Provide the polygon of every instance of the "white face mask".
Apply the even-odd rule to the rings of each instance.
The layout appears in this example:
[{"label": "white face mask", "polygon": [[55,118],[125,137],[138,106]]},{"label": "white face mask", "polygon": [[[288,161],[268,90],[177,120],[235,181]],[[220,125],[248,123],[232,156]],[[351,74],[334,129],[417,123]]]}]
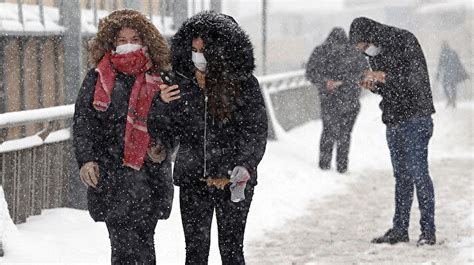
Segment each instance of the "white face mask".
[{"label": "white face mask", "polygon": [[371,43],[367,49],[366,47],[365,53],[370,56],[372,56],[372,57],[377,55],[381,52],[381,48],[376,46],[372,44]]},{"label": "white face mask", "polygon": [[116,47],[115,52],[117,54],[124,54],[136,51],[142,48],[144,46],[137,44],[133,44],[130,43],[126,44],[120,45]]},{"label": "white face mask", "polygon": [[203,72],[206,70],[207,62],[205,58],[203,53],[198,53],[193,51],[192,54],[192,60],[196,68]]}]

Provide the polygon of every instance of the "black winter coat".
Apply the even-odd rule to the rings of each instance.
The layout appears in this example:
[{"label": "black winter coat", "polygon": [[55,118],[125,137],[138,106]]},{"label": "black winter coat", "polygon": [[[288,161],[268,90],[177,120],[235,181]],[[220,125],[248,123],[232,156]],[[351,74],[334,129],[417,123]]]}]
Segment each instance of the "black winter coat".
[{"label": "black winter coat", "polygon": [[468,74],[463,66],[459,57],[455,50],[448,46],[448,44],[444,44],[440,56],[438,66],[437,78],[442,80],[443,85],[448,86],[455,86],[460,83],[469,78]]},{"label": "black winter coat", "polygon": [[[324,43],[314,49],[310,57],[306,66],[306,76],[309,81],[318,87],[322,114],[335,112],[342,113],[357,113],[360,108],[359,96],[361,90],[357,83],[361,80],[361,77],[364,70],[368,69],[368,64],[365,58],[349,43],[348,39],[342,28],[336,28],[330,34]],[[343,84],[332,91],[326,90],[326,81],[331,80],[343,81]]]},{"label": "black winter coat", "polygon": [[369,58],[370,64],[373,71],[383,71],[386,75],[386,80],[385,84],[378,83],[376,92],[382,96],[380,107],[382,111],[382,119],[385,124],[396,124],[414,117],[431,115],[435,112],[426,61],[420,45],[416,37],[409,31],[385,25],[366,18],[357,18],[351,23],[350,37],[352,43],[366,42],[371,43],[382,48],[380,54]]},{"label": "black winter coat", "polygon": [[[205,185],[199,179],[204,177],[221,178],[227,178],[235,166],[244,166],[252,176],[248,184],[257,185],[257,167],[263,156],[266,146],[268,126],[265,105],[257,79],[251,74],[254,68],[253,49],[247,36],[230,17],[210,12],[202,12],[200,16],[195,16],[184,23],[173,39],[172,45],[173,61],[173,68],[176,74],[176,82],[179,86],[181,93],[181,99],[168,104],[161,101],[157,94],[148,119],[150,132],[152,136],[160,139],[169,146],[173,146],[175,137],[179,138],[179,149],[174,166],[173,176],[175,184],[179,186],[196,185]],[[231,119],[223,120],[214,117],[208,107],[206,97],[198,85],[195,78],[191,58],[191,41],[197,26],[205,43],[205,55],[208,62],[208,68],[223,70],[232,81],[240,84],[240,98],[235,104]]]},{"label": "black winter coat", "polygon": [[[123,158],[126,120],[131,89],[136,78],[118,72],[109,107],[105,112],[97,111],[92,105],[98,73],[93,69],[86,75],[76,101],[73,122],[73,142],[75,154],[79,167],[90,161],[95,161],[99,164],[100,177],[97,189],[88,187],[88,207],[91,215],[95,221],[102,221],[113,218],[120,218],[119,214],[110,209],[117,208],[122,208],[123,214],[131,216],[131,212],[137,214],[136,218],[143,218],[147,216],[166,219],[170,214],[173,197],[173,187],[171,179],[171,154],[166,160],[159,164],[152,162],[148,157],[141,170],[137,171],[122,165]],[[143,196],[141,209],[127,209],[124,203],[128,201],[128,196],[133,196],[134,191]]]}]

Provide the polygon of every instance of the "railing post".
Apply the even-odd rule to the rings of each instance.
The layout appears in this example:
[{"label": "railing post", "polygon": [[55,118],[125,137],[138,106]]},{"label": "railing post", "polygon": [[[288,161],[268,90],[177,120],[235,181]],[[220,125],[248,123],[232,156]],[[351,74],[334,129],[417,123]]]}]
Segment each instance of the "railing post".
[{"label": "railing post", "polygon": [[24,23],[23,8],[23,0],[17,0],[18,16],[19,20],[23,27],[24,27]]},{"label": "railing post", "polygon": [[[6,219],[5,217],[6,213],[4,212],[7,207],[8,206],[4,205],[5,202],[3,188],[2,189],[2,184],[0,181],[0,257],[3,257],[4,255],[3,244],[3,236],[6,229],[6,227],[5,229],[6,224],[4,220]],[[0,161],[0,165],[2,162],[3,161]]]},{"label": "railing post", "polygon": [[139,0],[124,0],[124,2],[123,3],[125,8],[132,9],[138,11],[143,12],[144,8],[143,7],[143,1]]},{"label": "railing post", "polygon": [[65,104],[75,103],[76,93],[79,89],[82,75],[81,72],[81,46],[82,42],[81,37],[81,11],[79,1],[62,1],[62,12],[61,12],[63,25],[66,29],[64,36],[64,64],[65,86]]},{"label": "railing post", "polygon": [[41,23],[44,28],[45,28],[44,11],[44,9],[43,0],[37,0],[37,4],[39,8],[40,23]]},{"label": "railing post", "polygon": [[267,73],[267,46],[267,0],[263,0],[262,3],[262,75],[266,75]]},{"label": "railing post", "polygon": [[160,0],[159,5],[159,14],[161,19],[161,23],[163,27],[164,29],[165,27],[165,17],[168,13],[168,7],[167,0]]},{"label": "railing post", "polygon": [[261,91],[263,95],[264,100],[268,119],[268,133],[267,138],[273,140],[278,140],[278,134],[276,130],[277,128],[280,129],[281,127],[276,118],[276,116],[274,112],[274,108],[272,102],[270,94],[267,89],[266,86],[261,87]]},{"label": "railing post", "polygon": [[98,25],[98,14],[97,9],[98,9],[97,5],[97,1],[95,0],[93,0],[92,3],[93,7],[92,5],[93,13],[93,24],[96,28]]},{"label": "railing post", "polygon": [[215,11],[217,13],[221,13],[222,11],[222,0],[211,0],[210,3],[210,9]]},{"label": "railing post", "polygon": [[[5,51],[4,53],[6,42],[6,38],[4,37],[0,37],[0,91],[0,113],[5,113],[7,110],[7,94],[6,90],[7,88],[5,74],[6,69],[5,64]],[[1,128],[0,131],[0,144],[4,141],[6,140],[8,133],[8,128]]]},{"label": "railing post", "polygon": [[148,2],[148,14],[150,21],[154,22],[153,21],[153,2],[154,1],[150,0]]},{"label": "railing post", "polygon": [[172,3],[173,23],[173,29],[178,29],[185,20],[187,19],[188,15],[188,2],[186,1],[178,0],[174,0]]},{"label": "railing post", "polygon": [[[82,76],[81,71],[82,67],[81,58],[82,45],[81,28],[81,8],[78,0],[74,1],[64,0],[66,1],[62,1],[62,20],[66,29],[64,37],[64,64],[65,86],[65,104],[71,104],[75,102],[78,89],[79,91]],[[77,165],[75,161],[73,153],[69,151],[63,160],[69,170],[68,189],[68,197],[70,200],[69,194],[77,190],[83,191],[81,184],[76,182],[78,178],[77,171]]]}]

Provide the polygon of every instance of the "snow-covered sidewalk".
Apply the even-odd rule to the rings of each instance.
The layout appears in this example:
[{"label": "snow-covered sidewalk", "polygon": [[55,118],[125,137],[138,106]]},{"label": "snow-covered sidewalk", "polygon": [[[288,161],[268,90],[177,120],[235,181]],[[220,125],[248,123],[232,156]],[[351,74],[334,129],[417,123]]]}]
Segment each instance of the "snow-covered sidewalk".
[{"label": "snow-covered sidewalk", "polygon": [[382,140],[384,134],[375,123],[372,131],[368,125],[373,115],[367,111],[372,109],[372,99],[366,99],[354,133],[352,154],[351,171],[348,175],[331,175],[338,179],[350,178],[356,180],[349,185],[345,192],[326,197],[322,200],[312,200],[305,215],[288,219],[284,225],[265,234],[262,238],[248,243],[249,254],[247,259],[249,264],[429,264],[474,264],[473,252],[474,248],[473,229],[474,225],[473,205],[474,199],[474,170],[473,106],[472,102],[464,102],[456,109],[447,109],[438,103],[437,113],[434,117],[435,128],[434,135],[430,144],[430,171],[435,185],[436,201],[436,218],[438,242],[435,246],[416,247],[416,242],[420,233],[418,204],[415,197],[412,209],[410,236],[411,241],[407,244],[387,245],[376,245],[369,243],[372,238],[382,234],[391,226],[394,204],[394,180],[390,164],[375,157],[381,155],[388,159],[388,150]]},{"label": "snow-covered sidewalk", "polygon": [[[473,223],[473,165],[474,159],[473,120],[474,108],[472,102],[461,102],[457,109],[445,109],[443,104],[437,105],[437,113],[434,117],[435,123],[434,135],[430,144],[430,167],[435,186],[437,209],[438,245],[419,249],[414,244],[418,236],[418,210],[415,200],[412,214],[411,243],[392,246],[369,244],[370,238],[384,232],[390,226],[393,207],[393,180],[388,150],[385,141],[385,127],[381,122],[377,96],[369,95],[362,100],[362,109],[354,129],[350,158],[349,173],[342,175],[329,171],[322,171],[317,168],[318,147],[321,125],[319,121],[311,122],[284,135],[283,139],[268,144],[266,154],[259,168],[259,184],[256,189],[248,220],[246,235],[246,254],[249,264],[384,264],[429,263],[444,264],[470,264],[474,262],[471,252],[474,248],[472,235]],[[108,264],[110,253],[107,231],[104,224],[92,222],[86,211],[67,209],[45,210],[42,215],[29,218],[27,223],[16,226],[8,225],[5,237],[5,257],[0,258],[0,264],[34,263],[55,264]],[[155,235],[158,264],[184,264],[184,240],[179,213],[179,206],[176,198],[173,211],[169,220],[159,222]],[[217,244],[217,232],[213,223],[210,264],[221,264]]]}]

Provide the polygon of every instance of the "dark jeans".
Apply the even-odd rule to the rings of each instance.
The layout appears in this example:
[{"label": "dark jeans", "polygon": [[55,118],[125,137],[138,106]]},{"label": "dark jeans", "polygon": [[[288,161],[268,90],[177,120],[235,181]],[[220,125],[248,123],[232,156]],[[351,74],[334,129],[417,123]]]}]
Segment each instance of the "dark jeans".
[{"label": "dark jeans", "polygon": [[323,126],[320,142],[320,153],[319,166],[324,169],[330,168],[330,167],[334,145],[336,145],[336,160],[337,170],[341,172],[346,172],[348,165],[348,157],[350,145],[351,134],[358,112],[355,111],[351,113],[335,113],[330,115],[328,114],[322,116]]},{"label": "dark jeans", "polygon": [[131,220],[115,223],[110,223],[106,221],[106,225],[108,230],[111,244],[111,264],[117,265],[128,264],[156,264],[155,250],[154,245],[154,233],[158,218],[154,219],[137,221]]},{"label": "dark jeans", "polygon": [[410,213],[415,187],[421,215],[420,223],[422,231],[431,232],[435,233],[435,200],[433,184],[429,174],[428,165],[428,144],[433,132],[433,122],[431,116],[426,116],[412,118],[397,125],[387,126],[386,136],[390,152],[394,175],[396,184],[395,189],[395,212],[393,220],[393,227],[407,232],[409,225]]},{"label": "dark jeans", "polygon": [[245,264],[243,252],[243,244],[246,221],[253,195],[253,187],[247,185],[245,192],[246,199],[238,203],[231,202],[229,189],[220,190],[203,186],[180,188],[180,204],[183,227],[185,235],[186,251],[186,264],[193,265],[207,264],[210,246],[211,226],[214,209],[216,210],[218,233],[219,249],[223,265],[232,264]]}]

